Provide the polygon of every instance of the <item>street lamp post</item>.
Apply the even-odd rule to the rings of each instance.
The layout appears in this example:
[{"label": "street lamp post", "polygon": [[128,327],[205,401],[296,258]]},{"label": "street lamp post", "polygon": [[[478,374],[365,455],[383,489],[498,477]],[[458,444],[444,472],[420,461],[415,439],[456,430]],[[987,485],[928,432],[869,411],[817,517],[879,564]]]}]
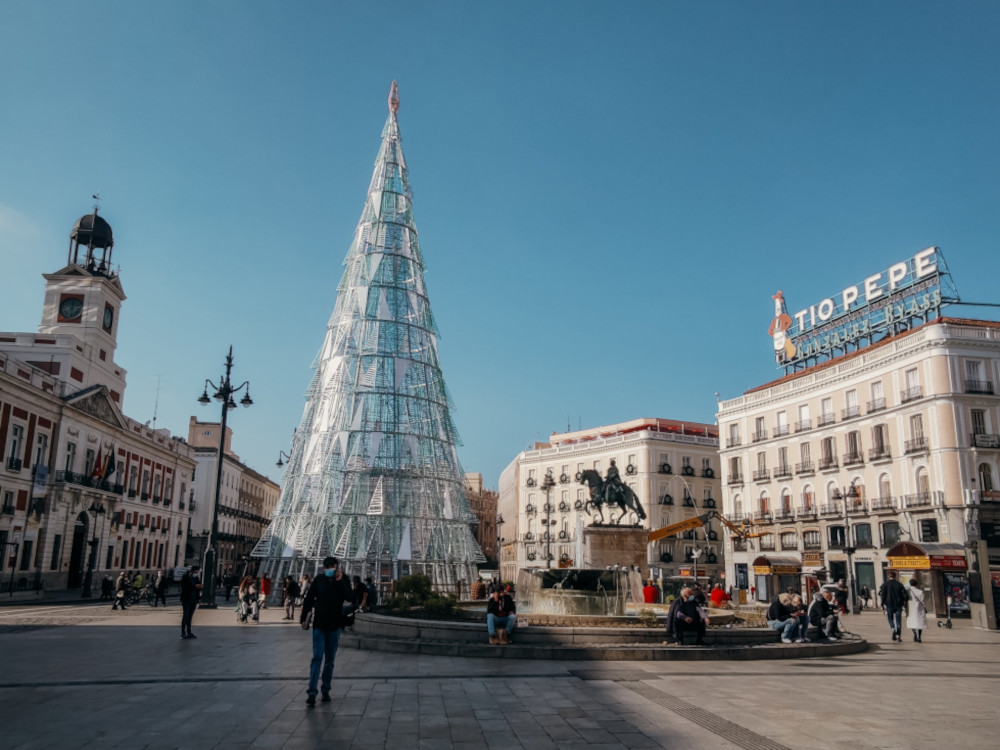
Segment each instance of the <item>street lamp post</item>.
[{"label": "street lamp post", "polygon": [[218,527],[218,514],[220,498],[228,411],[236,408],[236,402],[233,397],[246,388],[246,392],[239,403],[247,408],[253,404],[249,391],[249,380],[238,386],[232,386],[231,373],[234,361],[231,345],[225,361],[225,372],[218,385],[206,378],[203,393],[198,399],[199,403],[206,405],[211,402],[207,390],[210,386],[214,391],[213,397],[221,403],[221,423],[216,481],[211,525],[208,538],[208,546],[205,552],[205,569],[204,596],[199,607],[210,609],[218,607],[215,599],[216,595]]},{"label": "street lamp post", "polygon": [[546,529],[546,567],[551,568],[552,557],[550,549],[551,545],[551,513],[552,507],[550,497],[551,490],[556,484],[551,471],[552,470],[548,470],[541,484],[541,489],[544,490],[546,499],[545,504],[546,517],[545,521]]},{"label": "street lamp post", "polygon": [[847,574],[848,599],[852,614],[859,614],[860,610],[857,604],[856,595],[856,579],[852,561],[852,557],[856,549],[851,543],[851,534],[849,510],[851,501],[860,497],[855,484],[856,480],[852,480],[848,488],[843,492],[844,498],[844,541],[845,545],[844,550],[847,558],[848,576]]},{"label": "street lamp post", "polygon": [[284,450],[279,450],[279,457],[276,463],[277,468],[282,468],[286,462],[290,461],[291,456],[283,451]]},{"label": "street lamp post", "polygon": [[505,521],[502,514],[498,514],[496,519],[497,535],[497,557],[498,575],[502,580],[502,545],[503,541],[502,534],[502,527],[505,523]]},{"label": "street lamp post", "polygon": [[96,535],[96,530],[97,520],[99,516],[104,515],[106,511],[102,503],[94,501],[87,510],[94,518],[94,532],[91,539],[87,543],[90,548],[88,559],[88,565],[85,573],[82,590],[82,598],[87,599],[92,598],[92,586],[93,572],[96,562],[97,546],[99,541]]}]

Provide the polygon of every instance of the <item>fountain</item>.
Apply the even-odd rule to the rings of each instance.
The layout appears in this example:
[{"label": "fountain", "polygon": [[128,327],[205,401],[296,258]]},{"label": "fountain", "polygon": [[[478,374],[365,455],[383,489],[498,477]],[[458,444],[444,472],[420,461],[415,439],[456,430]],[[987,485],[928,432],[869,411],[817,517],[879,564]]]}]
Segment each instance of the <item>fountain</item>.
[{"label": "fountain", "polygon": [[642,578],[639,572],[626,569],[587,569],[575,568],[557,569],[529,568],[519,570],[517,581],[517,604],[519,613],[545,615],[619,616],[625,615],[627,603],[642,603]]}]

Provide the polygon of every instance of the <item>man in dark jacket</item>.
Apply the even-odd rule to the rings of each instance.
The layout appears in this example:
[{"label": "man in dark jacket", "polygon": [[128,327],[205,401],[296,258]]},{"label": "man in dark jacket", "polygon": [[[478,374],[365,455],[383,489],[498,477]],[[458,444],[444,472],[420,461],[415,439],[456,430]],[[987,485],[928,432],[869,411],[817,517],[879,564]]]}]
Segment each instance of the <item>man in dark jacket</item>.
[{"label": "man in dark jacket", "polygon": [[696,634],[696,645],[705,645],[704,639],[708,618],[703,616],[703,611],[694,598],[692,588],[686,587],[680,591],[680,596],[671,603],[667,618],[667,637],[675,640],[683,646],[683,635],[686,630],[693,630]]},{"label": "man in dark jacket", "polygon": [[199,578],[200,566],[194,565],[181,577],[180,590],[180,598],[182,606],[181,639],[193,639],[197,637],[191,633],[191,624],[194,612],[197,607],[201,589],[204,587]]},{"label": "man in dark jacket", "polygon": [[901,628],[902,612],[909,598],[908,594],[903,586],[897,579],[897,572],[889,569],[886,573],[887,579],[879,590],[879,596],[881,600],[883,609],[886,613],[892,633],[892,641],[901,641]]},{"label": "man in dark jacket", "polygon": [[812,641],[829,640],[834,641],[839,639],[839,621],[835,612],[833,604],[835,600],[835,587],[824,586],[820,593],[814,594],[814,599],[808,610],[807,640]]},{"label": "man in dark jacket", "polygon": [[313,656],[311,661],[309,684],[306,703],[310,706],[315,705],[322,664],[322,702],[330,702],[330,691],[335,659],[342,631],[346,623],[345,603],[351,606],[353,594],[348,578],[344,576],[335,557],[330,556],[323,559],[324,574],[316,576],[305,595],[299,621],[304,630],[309,630],[309,615],[313,614]]},{"label": "man in dark jacket", "polygon": [[[492,594],[487,605],[487,623],[490,643],[494,645],[512,643],[510,635],[515,626],[516,616],[515,617],[516,607],[511,596],[497,588]],[[498,625],[501,629],[498,637],[496,629]]]}]

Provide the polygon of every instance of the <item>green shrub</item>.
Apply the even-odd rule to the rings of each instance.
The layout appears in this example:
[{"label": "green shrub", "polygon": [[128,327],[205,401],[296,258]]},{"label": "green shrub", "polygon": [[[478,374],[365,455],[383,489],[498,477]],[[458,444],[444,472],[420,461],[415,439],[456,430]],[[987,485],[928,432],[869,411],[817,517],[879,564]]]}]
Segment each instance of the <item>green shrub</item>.
[{"label": "green shrub", "polygon": [[643,627],[650,628],[655,628],[659,626],[659,622],[656,614],[654,610],[647,608],[639,609],[638,616],[638,620]]},{"label": "green shrub", "polygon": [[432,584],[431,580],[427,575],[419,574],[404,576],[397,581],[395,590],[397,594],[408,600],[415,605],[419,605],[426,601],[432,594]]}]

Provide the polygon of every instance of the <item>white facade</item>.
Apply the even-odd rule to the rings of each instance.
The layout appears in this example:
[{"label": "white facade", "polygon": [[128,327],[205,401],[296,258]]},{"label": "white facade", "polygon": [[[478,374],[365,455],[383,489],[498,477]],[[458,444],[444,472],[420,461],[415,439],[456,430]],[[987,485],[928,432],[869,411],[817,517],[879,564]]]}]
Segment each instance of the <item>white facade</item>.
[{"label": "white facade", "polygon": [[[549,566],[582,564],[582,529],[594,520],[583,509],[591,493],[576,477],[587,469],[595,469],[603,478],[614,458],[622,481],[636,492],[647,518],[626,517],[622,523],[639,522],[644,528],[655,529],[702,513],[716,506],[719,491],[718,436],[716,426],[657,419],[641,419],[582,431],[552,435],[549,441],[519,454],[500,475],[498,513],[505,520],[498,532],[501,538],[501,577],[514,581],[519,568],[546,567],[546,559],[550,554]],[[716,524],[688,533],[683,537],[665,539],[649,545],[648,564],[665,577],[680,576],[690,577],[695,570],[690,553],[699,550],[698,575],[717,578],[722,569],[723,552],[720,527]],[[546,493],[542,486],[548,472],[557,484]]]},{"label": "white facade", "polygon": [[[1000,500],[997,490],[1000,420],[1000,401],[993,386],[1000,377],[1000,323],[943,318],[863,349],[750,390],[740,397],[720,402],[718,418],[722,447],[723,512],[734,519],[753,519],[765,535],[741,543],[727,537],[727,578],[742,588],[754,587],[757,599],[765,600],[787,584],[802,587],[816,571],[874,589],[883,583],[888,551],[899,542],[915,543],[955,568],[926,571],[937,601],[950,576],[962,577],[965,543],[978,538],[981,504]],[[761,564],[755,576],[754,561],[774,557],[785,576],[768,576]],[[852,482],[859,496],[847,498]],[[853,572],[848,570],[848,550],[852,555]]]}]

